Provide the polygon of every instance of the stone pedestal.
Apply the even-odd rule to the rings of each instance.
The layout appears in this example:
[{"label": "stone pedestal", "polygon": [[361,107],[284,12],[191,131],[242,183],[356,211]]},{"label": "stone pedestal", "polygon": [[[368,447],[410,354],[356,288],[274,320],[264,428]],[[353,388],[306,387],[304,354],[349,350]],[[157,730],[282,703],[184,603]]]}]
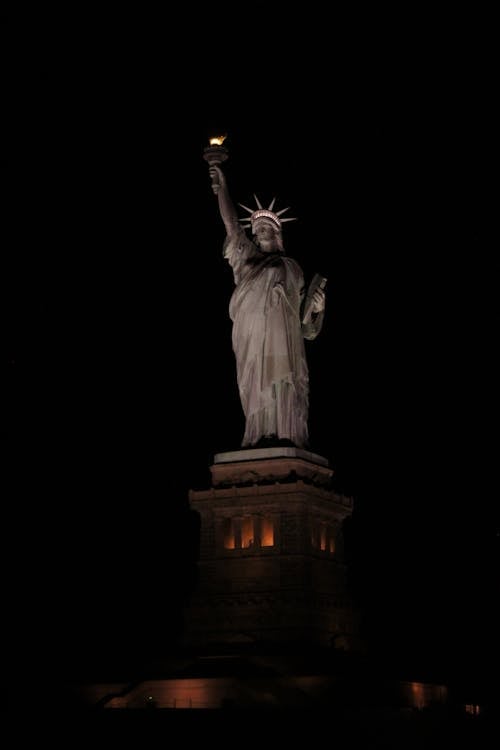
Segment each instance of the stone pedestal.
[{"label": "stone pedestal", "polygon": [[346,568],[343,556],[343,520],[352,513],[353,499],[337,494],[331,487],[333,472],[324,458],[303,450],[288,447],[246,450],[217,454],[211,467],[212,486],[205,490],[190,490],[189,497],[191,506],[201,517],[199,581],[186,612],[186,644],[197,646],[236,643],[284,643],[303,642],[349,648],[355,638],[355,625],[346,579]]}]

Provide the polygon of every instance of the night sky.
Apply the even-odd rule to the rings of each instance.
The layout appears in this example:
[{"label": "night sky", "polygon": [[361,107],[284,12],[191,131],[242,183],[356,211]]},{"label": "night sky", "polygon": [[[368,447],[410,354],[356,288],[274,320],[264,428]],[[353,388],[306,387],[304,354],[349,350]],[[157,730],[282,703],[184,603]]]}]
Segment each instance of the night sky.
[{"label": "night sky", "polygon": [[254,194],[299,218],[283,228],[286,252],[300,262],[307,281],[316,271],[328,277],[326,317],[320,337],[306,345],[310,371],[310,448],[331,460],[337,491],[354,497],[354,515],[346,531],[354,592],[362,607],[368,642],[378,652],[432,662],[439,674],[492,669],[498,621],[493,612],[498,593],[498,502],[492,488],[494,391],[493,281],[497,265],[488,226],[494,198],[490,185],[493,139],[490,48],[484,19],[399,20],[389,33],[382,18],[335,18],[329,22],[268,10],[266,25],[249,20],[243,28],[231,21],[217,33],[213,16],[173,19],[35,18],[10,27],[23,83],[14,92],[12,137],[5,152],[6,208],[15,230],[3,247],[7,270],[2,274],[7,418],[3,419],[8,469],[8,561],[12,583],[13,662],[59,666],[66,675],[102,675],[126,658],[132,669],[174,649],[182,627],[182,602],[194,585],[196,523],[188,508],[187,489],[207,486],[214,453],[239,448],[244,426],[237,393],[228,308],[233,276],[222,257],[223,227],[202,154],[210,136],[226,132],[230,157],[225,169],[233,199],[252,206]]}]

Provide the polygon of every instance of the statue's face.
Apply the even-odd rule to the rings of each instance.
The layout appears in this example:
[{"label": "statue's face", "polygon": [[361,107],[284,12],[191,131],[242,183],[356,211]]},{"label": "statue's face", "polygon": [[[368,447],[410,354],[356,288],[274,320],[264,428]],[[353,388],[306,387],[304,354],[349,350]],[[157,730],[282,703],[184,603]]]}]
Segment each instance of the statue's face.
[{"label": "statue's face", "polygon": [[255,242],[263,252],[271,252],[279,249],[276,239],[275,229],[273,227],[270,223],[264,220],[257,221],[253,228]]}]

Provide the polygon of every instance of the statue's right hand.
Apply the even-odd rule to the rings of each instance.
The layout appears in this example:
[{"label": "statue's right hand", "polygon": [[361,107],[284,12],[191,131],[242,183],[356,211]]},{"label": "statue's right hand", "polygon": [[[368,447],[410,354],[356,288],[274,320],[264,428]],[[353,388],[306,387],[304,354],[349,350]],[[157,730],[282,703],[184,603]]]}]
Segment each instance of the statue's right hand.
[{"label": "statue's right hand", "polygon": [[211,178],[212,182],[212,188],[214,193],[217,194],[220,188],[220,187],[224,187],[226,183],[225,179],[225,175],[219,167],[215,165],[211,165],[209,168],[209,174]]}]

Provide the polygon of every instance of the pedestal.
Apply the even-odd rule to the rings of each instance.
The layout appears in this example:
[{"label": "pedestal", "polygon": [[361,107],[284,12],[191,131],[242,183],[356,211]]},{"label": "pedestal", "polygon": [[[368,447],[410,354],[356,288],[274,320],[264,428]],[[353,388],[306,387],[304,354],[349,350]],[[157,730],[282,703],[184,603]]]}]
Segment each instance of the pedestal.
[{"label": "pedestal", "polygon": [[336,493],[331,486],[333,472],[325,458],[303,450],[288,447],[246,450],[217,454],[211,467],[212,486],[205,490],[190,490],[189,497],[191,507],[200,514],[201,528],[198,583],[186,612],[185,643],[196,646],[237,643],[287,643],[302,642],[348,648],[356,637],[356,627],[346,579],[346,568],[343,552],[343,522],[353,511],[353,499]]}]

